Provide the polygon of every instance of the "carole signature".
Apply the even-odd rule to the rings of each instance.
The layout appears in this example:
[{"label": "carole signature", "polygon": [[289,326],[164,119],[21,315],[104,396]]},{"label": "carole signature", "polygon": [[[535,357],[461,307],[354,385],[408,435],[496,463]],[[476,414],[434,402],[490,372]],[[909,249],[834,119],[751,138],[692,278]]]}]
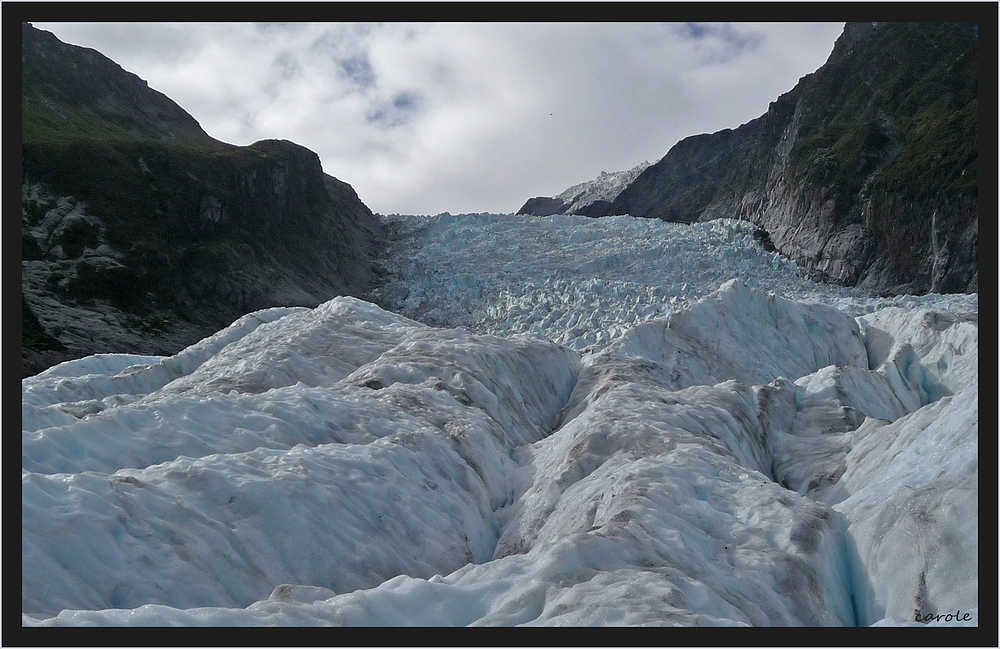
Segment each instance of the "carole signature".
[{"label": "carole signature", "polygon": [[922,615],[919,611],[915,611],[914,616],[915,621],[924,623],[932,621],[942,621],[946,622],[957,621],[968,621],[972,619],[972,614],[967,612],[963,614],[960,610],[958,610],[954,613],[937,614],[929,613]]}]

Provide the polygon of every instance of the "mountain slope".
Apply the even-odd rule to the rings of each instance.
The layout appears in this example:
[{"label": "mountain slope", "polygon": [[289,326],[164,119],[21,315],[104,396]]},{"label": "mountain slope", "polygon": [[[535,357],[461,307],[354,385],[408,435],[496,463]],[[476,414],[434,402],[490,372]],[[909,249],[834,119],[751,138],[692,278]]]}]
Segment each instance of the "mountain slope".
[{"label": "mountain slope", "polygon": [[735,129],[693,136],[680,141],[657,163],[645,170],[597,215],[626,214],[688,223],[722,217],[746,219],[763,228],[779,251],[831,281],[893,293],[978,291],[978,31],[976,23],[848,23],[825,64],[771,104],[766,114]]},{"label": "mountain slope", "polygon": [[119,141],[143,140],[185,145],[201,149],[223,149],[227,146],[209,137],[194,118],[166,96],[148,87],[146,82],[96,51],[63,43],[51,33],[22,24],[22,137],[28,141],[104,140]]},{"label": "mountain slope", "polygon": [[603,215],[605,210],[624,188],[634,181],[637,176],[650,166],[650,162],[644,162],[630,169],[617,172],[602,172],[596,179],[575,185],[553,198],[545,197],[530,198],[516,213],[538,216],[546,216],[556,214]]},{"label": "mountain slope", "polygon": [[[314,306],[338,294],[363,294],[373,277],[372,261],[383,239],[382,225],[348,185],[324,173],[317,154],[288,141],[267,140],[242,148],[214,140],[179,106],[96,51],[62,43],[52,35],[23,24],[22,29],[22,288],[28,308],[73,357],[96,352],[173,353],[248,311],[274,305]],[[29,343],[22,354],[26,372],[41,369]]]}]

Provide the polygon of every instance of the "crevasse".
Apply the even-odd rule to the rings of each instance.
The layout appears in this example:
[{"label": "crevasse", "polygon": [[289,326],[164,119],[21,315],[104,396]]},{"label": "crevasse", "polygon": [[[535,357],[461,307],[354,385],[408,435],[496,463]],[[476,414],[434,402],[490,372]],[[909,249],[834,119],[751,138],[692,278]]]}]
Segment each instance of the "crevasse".
[{"label": "crevasse", "polygon": [[[978,336],[975,295],[885,299],[811,283],[730,223],[673,226],[623,217],[538,219],[470,215],[416,221],[397,247],[415,252],[412,266],[385,286],[378,299],[405,317],[353,298],[337,298],[315,309],[272,310],[255,314],[172,358],[94,357],[22,382],[22,618],[23,624],[666,625],[813,625],[914,624],[914,612],[978,611]],[[572,321],[573,338],[560,338],[560,327]]]}]

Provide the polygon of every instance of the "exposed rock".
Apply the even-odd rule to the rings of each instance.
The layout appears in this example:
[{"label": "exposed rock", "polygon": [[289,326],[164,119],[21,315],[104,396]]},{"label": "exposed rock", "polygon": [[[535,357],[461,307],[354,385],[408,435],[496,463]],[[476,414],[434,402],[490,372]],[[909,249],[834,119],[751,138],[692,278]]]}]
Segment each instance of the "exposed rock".
[{"label": "exposed rock", "polygon": [[528,200],[519,210],[516,214],[526,214],[536,216],[544,216],[565,213],[568,206],[562,199],[550,197],[536,197]]},{"label": "exposed rock", "polygon": [[634,175],[608,195],[594,197],[593,192],[610,174],[574,187],[553,198],[532,198],[517,213],[539,215],[568,213],[595,216],[626,214],[686,223],[722,218],[742,218],[760,227],[769,245],[826,280],[887,293],[978,292],[978,29],[975,23],[847,23],[826,64],[772,103],[764,115],[737,128],[684,138],[655,164],[636,166]]},{"label": "exposed rock", "polygon": [[650,166],[650,162],[644,162],[628,170],[610,173],[604,171],[594,180],[572,186],[554,198],[540,197],[529,199],[517,213],[541,216],[566,213],[590,216],[603,216],[609,214],[607,209],[624,188]]},{"label": "exposed rock", "polygon": [[373,259],[385,239],[380,220],[363,204],[349,185],[324,173],[316,153],[288,141],[266,140],[241,148],[214,140],[180,107],[96,51],[62,43],[51,34],[23,24],[22,33],[22,291],[27,304],[45,330],[75,356],[104,352],[173,354],[247,312],[271,306],[315,306],[339,294],[364,295],[373,279]]},{"label": "exposed rock", "polygon": [[973,23],[848,23],[826,64],[772,103],[766,114],[738,128],[684,139],[619,194],[606,214],[627,214],[684,222],[725,217],[746,219],[763,228],[779,251],[831,281],[892,293],[978,291],[978,31]]}]

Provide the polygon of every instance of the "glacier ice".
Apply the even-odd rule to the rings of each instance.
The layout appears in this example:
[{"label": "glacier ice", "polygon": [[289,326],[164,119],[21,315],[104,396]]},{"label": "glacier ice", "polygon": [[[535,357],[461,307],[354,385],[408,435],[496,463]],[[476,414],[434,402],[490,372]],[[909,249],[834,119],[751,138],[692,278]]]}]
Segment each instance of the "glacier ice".
[{"label": "glacier ice", "polygon": [[[443,625],[923,626],[914,615],[932,615],[930,626],[978,624],[978,296],[880,297],[814,283],[785,260],[760,248],[744,224],[725,222],[687,226],[625,218],[446,216],[395,218],[398,268],[376,304],[342,296],[319,306],[261,310],[170,358],[106,354],[64,364],[22,381],[22,626]],[[943,619],[959,609],[973,621]]]}]

